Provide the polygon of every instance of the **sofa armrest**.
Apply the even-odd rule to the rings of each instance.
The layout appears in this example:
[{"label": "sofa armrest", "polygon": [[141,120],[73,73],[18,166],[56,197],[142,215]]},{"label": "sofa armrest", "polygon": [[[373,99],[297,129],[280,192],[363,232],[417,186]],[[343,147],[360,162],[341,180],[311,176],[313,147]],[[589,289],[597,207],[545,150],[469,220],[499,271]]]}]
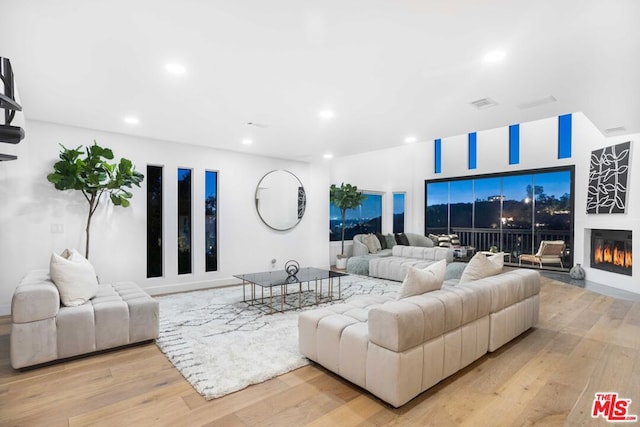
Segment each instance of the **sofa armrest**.
[{"label": "sofa armrest", "polygon": [[424,315],[422,310],[414,304],[402,301],[393,301],[371,309],[368,314],[368,328],[370,341],[379,346],[395,352],[402,352],[422,343],[424,335]]},{"label": "sofa armrest", "polygon": [[433,247],[433,241],[427,237],[416,233],[405,233],[409,242],[410,246],[431,247]]},{"label": "sofa armrest", "polygon": [[13,324],[26,323],[52,318],[57,315],[60,307],[60,297],[57,288],[53,282],[49,281],[39,281],[37,282],[23,283],[18,286],[13,294],[11,311]]},{"label": "sofa armrest", "polygon": [[359,256],[368,255],[369,253],[367,246],[355,238],[353,240],[353,256]]}]

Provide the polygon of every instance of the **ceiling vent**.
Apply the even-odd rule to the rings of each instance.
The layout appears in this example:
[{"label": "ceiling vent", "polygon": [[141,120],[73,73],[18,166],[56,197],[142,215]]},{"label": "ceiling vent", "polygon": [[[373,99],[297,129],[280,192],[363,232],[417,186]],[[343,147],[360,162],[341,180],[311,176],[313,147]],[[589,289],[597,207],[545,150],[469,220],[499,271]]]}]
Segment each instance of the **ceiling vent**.
[{"label": "ceiling vent", "polygon": [[626,132],[626,128],[623,126],[618,126],[620,127],[616,127],[605,129],[604,133],[607,135],[611,135],[618,134]]},{"label": "ceiling vent", "polygon": [[483,98],[470,102],[470,105],[474,106],[476,109],[480,110],[489,108],[498,105],[498,103],[492,99],[490,98]]},{"label": "ceiling vent", "polygon": [[550,96],[522,103],[516,106],[520,109],[529,109],[556,102],[557,100],[555,97],[550,95]]}]

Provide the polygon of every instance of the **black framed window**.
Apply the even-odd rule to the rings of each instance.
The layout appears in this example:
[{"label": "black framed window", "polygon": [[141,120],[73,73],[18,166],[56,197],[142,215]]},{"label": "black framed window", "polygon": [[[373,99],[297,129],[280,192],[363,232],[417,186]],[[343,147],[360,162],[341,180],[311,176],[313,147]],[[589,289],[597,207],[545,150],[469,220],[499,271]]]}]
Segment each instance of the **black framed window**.
[{"label": "black framed window", "polygon": [[573,265],[572,259],[574,208],[574,166],[551,168],[425,181],[425,229],[427,233],[437,234],[450,233],[458,234],[463,245],[473,246],[478,250],[490,250],[493,246],[514,256],[536,252],[542,240],[564,240],[567,247],[565,265]]},{"label": "black framed window", "polygon": [[403,233],[405,226],[405,192],[400,192],[398,193],[393,193],[393,233]]},{"label": "black framed window", "polygon": [[192,273],[192,202],[192,170],[179,168],[177,173],[178,183],[178,231],[177,235],[178,251],[178,274],[187,274]]},{"label": "black framed window", "polygon": [[217,231],[217,215],[218,185],[218,173],[215,171],[205,171],[205,271],[217,271],[218,267],[218,254]]},{"label": "black framed window", "polygon": [[[367,197],[359,207],[355,209],[348,209],[346,212],[346,219],[345,240],[352,240],[356,234],[376,233],[381,233],[382,227],[382,195],[379,194],[363,192]],[[341,241],[342,220],[340,210],[330,203],[330,241]]]},{"label": "black framed window", "polygon": [[147,278],[159,277],[163,276],[163,193],[163,167],[159,166],[147,165],[146,181],[147,189]]}]

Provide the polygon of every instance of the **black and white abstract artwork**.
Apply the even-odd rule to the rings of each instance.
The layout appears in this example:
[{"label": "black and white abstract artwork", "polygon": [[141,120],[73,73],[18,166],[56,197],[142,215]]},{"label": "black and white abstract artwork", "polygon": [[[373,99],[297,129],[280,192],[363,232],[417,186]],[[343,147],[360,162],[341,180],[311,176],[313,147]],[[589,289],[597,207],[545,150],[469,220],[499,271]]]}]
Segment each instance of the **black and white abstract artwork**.
[{"label": "black and white abstract artwork", "polygon": [[591,153],[587,202],[587,214],[615,213],[625,213],[628,188],[629,167],[631,151],[631,141],[626,142],[596,150]]}]

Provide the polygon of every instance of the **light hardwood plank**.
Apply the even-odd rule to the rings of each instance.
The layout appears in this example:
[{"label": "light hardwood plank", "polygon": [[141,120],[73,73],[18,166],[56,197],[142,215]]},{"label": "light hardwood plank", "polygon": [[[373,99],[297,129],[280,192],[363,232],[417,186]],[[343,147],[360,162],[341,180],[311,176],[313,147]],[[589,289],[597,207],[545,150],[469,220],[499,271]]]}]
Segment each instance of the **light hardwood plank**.
[{"label": "light hardwood plank", "polygon": [[493,353],[487,354],[464,369],[436,385],[400,408],[394,408],[347,381],[317,365],[311,365],[220,398],[207,401],[190,386],[153,343],[94,355],[21,372],[13,370],[9,363],[10,318],[0,318],[0,425],[57,426],[111,425],[160,426],[299,426],[303,425],[382,426],[431,425],[446,426],[469,425],[577,425],[606,425],[603,419],[595,420],[590,415],[595,392],[616,391],[622,396],[633,400],[631,413],[640,414],[640,303],[620,300],[543,278],[540,299],[540,319],[538,325]]}]

